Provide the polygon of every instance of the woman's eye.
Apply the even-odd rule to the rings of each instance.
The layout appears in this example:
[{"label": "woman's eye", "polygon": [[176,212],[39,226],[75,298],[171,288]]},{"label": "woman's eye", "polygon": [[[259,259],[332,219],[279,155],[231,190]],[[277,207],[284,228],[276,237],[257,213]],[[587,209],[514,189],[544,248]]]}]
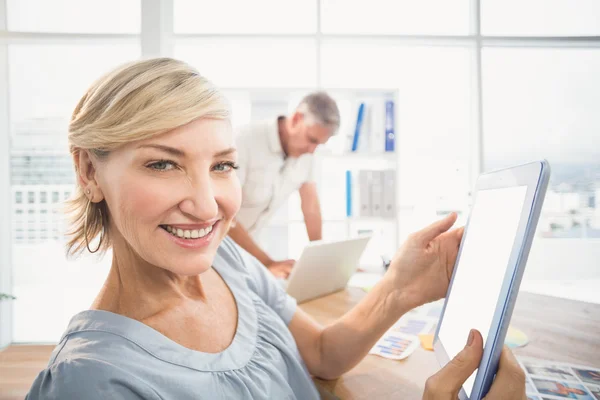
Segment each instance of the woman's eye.
[{"label": "woman's eye", "polygon": [[235,163],[231,162],[221,162],[223,163],[216,164],[214,168],[214,170],[215,170],[219,172],[230,172],[231,170],[238,169],[238,167]]},{"label": "woman's eye", "polygon": [[160,171],[166,171],[175,168],[175,164],[169,161],[157,161],[148,165],[149,168]]}]

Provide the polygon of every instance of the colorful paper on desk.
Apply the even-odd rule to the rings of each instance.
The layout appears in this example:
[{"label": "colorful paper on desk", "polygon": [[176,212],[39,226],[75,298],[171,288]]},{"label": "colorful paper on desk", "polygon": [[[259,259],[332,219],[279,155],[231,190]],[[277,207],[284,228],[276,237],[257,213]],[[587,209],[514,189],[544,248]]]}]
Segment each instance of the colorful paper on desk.
[{"label": "colorful paper on desk", "polygon": [[434,326],[434,322],[430,319],[417,316],[405,316],[401,318],[390,328],[389,332],[399,333],[403,334],[412,335],[417,335],[430,332]]},{"label": "colorful paper on desk", "polygon": [[370,351],[369,354],[377,355],[386,358],[396,360],[401,360],[409,356],[418,347],[419,343],[418,338],[414,336],[388,332],[382,337]]},{"label": "colorful paper on desk", "polygon": [[387,358],[398,360],[406,358],[419,346],[420,342],[418,335],[430,332],[434,326],[434,322],[431,318],[423,317],[413,314],[407,314],[398,320],[384,335],[373,348],[370,353],[378,355]]},{"label": "colorful paper on desk", "polygon": [[532,358],[517,357],[526,375],[526,391],[528,399],[542,399],[554,399],[565,398],[585,400],[600,400],[600,369],[560,362],[543,360]]}]

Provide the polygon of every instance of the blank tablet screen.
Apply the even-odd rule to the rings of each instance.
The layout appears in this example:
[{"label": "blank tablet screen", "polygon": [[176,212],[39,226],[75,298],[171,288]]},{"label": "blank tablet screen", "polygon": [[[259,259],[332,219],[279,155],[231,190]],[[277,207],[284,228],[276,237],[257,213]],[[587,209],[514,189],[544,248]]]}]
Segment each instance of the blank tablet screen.
[{"label": "blank tablet screen", "polygon": [[[438,336],[450,359],[454,358],[465,346],[470,329],[480,330],[485,343],[493,319],[514,243],[527,191],[527,186],[481,190],[477,192],[465,235],[456,272],[453,279],[451,292],[446,305]],[[463,388],[470,398],[477,371],[475,371],[464,384]]]}]

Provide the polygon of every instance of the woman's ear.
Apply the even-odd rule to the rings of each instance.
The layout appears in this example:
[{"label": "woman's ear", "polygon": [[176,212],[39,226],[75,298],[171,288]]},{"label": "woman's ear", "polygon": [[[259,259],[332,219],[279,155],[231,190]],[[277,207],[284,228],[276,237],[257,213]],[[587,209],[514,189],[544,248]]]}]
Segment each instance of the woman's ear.
[{"label": "woman's ear", "polygon": [[98,161],[94,159],[88,150],[84,150],[82,149],[74,154],[74,163],[76,166],[77,179],[84,193],[91,201],[96,203],[102,201],[104,198],[102,191],[96,179],[96,165]]}]

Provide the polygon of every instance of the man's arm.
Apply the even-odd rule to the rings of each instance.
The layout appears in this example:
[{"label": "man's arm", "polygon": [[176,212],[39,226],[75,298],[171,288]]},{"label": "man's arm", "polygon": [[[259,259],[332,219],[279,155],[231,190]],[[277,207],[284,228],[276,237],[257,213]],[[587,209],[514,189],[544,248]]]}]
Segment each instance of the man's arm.
[{"label": "man's arm", "polygon": [[273,263],[273,261],[258,245],[252,238],[243,226],[237,221],[229,230],[229,235],[235,242],[249,253],[259,260],[263,265],[267,266]]},{"label": "man's arm", "polygon": [[232,226],[229,231],[229,236],[240,246],[257,259],[276,277],[284,279],[288,277],[295,262],[294,260],[273,261],[258,245],[252,238],[242,225],[236,222],[235,226]]},{"label": "man's arm", "polygon": [[299,192],[301,200],[301,206],[304,217],[307,233],[310,241],[321,240],[322,238],[322,219],[319,200],[316,185],[314,182],[306,182],[300,187]]}]

